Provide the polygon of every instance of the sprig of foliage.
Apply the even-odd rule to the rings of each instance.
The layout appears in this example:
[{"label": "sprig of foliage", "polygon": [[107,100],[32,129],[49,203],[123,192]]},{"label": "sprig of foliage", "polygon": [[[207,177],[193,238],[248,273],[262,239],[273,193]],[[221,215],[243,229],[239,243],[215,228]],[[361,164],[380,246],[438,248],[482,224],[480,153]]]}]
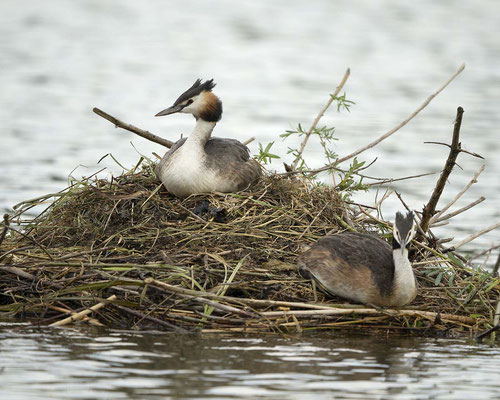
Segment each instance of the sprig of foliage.
[{"label": "sprig of foliage", "polygon": [[342,179],[336,186],[339,192],[342,192],[342,196],[343,200],[349,200],[353,192],[360,191],[360,190],[365,191],[369,190],[369,185],[363,184],[363,177],[359,177],[359,182],[356,177],[363,168],[366,162],[358,162],[357,157],[355,157],[349,168],[349,170],[340,172]]},{"label": "sprig of foliage", "polygon": [[[334,165],[339,156],[332,148],[333,142],[339,140],[334,127],[323,126],[319,127],[314,126],[308,131],[299,123],[295,129],[286,130],[285,133],[280,134],[280,138],[284,140],[294,137],[302,137],[309,134],[309,135],[317,137],[322,147],[327,163],[324,165]],[[369,186],[362,183],[363,178],[356,176],[366,163],[360,162],[355,158],[347,171],[334,168],[340,176],[341,180],[335,187],[342,193],[344,200],[349,199],[353,192],[361,190],[367,191]],[[271,142],[264,146],[259,142],[259,153],[255,159],[269,165],[273,159],[279,159],[279,156],[270,152],[272,146],[275,142]],[[337,112],[344,110],[350,112],[350,107],[356,103],[348,99],[345,92],[340,96],[329,95],[336,103]],[[309,168],[306,161],[297,147],[288,147],[287,154],[291,154],[295,160],[298,156],[300,160],[296,168],[297,171],[302,171],[306,172]],[[317,178],[317,174],[308,174],[315,184],[323,185]]]},{"label": "sprig of foliage", "polygon": [[341,109],[343,109],[349,112],[350,112],[350,108],[353,104],[357,104],[355,102],[347,99],[346,97],[346,93],[344,92],[345,93],[341,96],[335,96],[331,95],[331,96],[337,103],[337,112],[340,112]]},{"label": "sprig of foliage", "polygon": [[278,159],[281,157],[277,155],[270,152],[271,149],[274,144],[274,140],[273,142],[269,142],[264,148],[260,142],[259,145],[259,153],[256,158],[257,161],[266,164],[270,164],[272,159]]}]

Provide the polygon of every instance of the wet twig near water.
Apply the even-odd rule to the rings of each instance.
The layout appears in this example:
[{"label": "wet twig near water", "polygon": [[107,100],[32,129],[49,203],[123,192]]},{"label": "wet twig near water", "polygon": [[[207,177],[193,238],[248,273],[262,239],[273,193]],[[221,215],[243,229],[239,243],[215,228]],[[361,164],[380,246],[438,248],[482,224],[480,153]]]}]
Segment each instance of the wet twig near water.
[{"label": "wet twig near water", "polygon": [[475,337],[476,340],[481,340],[485,337],[500,329],[500,324],[498,324],[496,325],[484,332],[480,334]]},{"label": "wet twig near water", "polygon": [[116,295],[113,295],[109,297],[104,301],[100,302],[91,307],[62,320],[52,323],[49,326],[53,327],[66,325],[70,323],[74,322],[99,309],[103,307],[108,303],[106,302],[112,301],[116,299]]}]

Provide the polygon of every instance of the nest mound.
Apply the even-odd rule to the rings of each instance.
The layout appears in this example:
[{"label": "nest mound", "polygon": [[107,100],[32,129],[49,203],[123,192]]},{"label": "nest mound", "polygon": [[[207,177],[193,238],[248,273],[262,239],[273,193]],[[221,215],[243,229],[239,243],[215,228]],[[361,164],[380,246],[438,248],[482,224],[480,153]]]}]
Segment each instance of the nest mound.
[{"label": "nest mound", "polygon": [[305,246],[330,233],[348,228],[363,232],[372,231],[388,236],[388,226],[354,216],[335,190],[300,180],[268,175],[249,190],[233,194],[194,195],[182,200],[168,194],[158,182],[149,165],[139,172],[129,172],[111,180],[84,179],[63,190],[43,213],[23,226],[23,230],[6,237],[0,253],[0,294],[0,311],[34,318],[43,325],[60,318],[62,313],[70,315],[91,307],[98,316],[97,320],[87,318],[91,323],[119,327],[159,327],[180,331],[298,331],[322,328],[372,328],[423,332],[476,330],[486,328],[493,305],[500,292],[498,282],[466,266],[458,257],[439,254],[433,249],[419,248],[414,257],[420,289],[418,298],[406,310],[381,310],[346,304],[344,300],[326,297],[296,272],[296,259]]}]

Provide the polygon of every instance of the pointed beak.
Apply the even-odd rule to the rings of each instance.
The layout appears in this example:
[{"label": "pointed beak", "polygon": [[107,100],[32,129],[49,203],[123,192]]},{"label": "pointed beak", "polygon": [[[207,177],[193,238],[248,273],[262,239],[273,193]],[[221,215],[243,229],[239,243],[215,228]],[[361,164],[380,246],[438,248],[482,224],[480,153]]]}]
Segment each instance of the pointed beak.
[{"label": "pointed beak", "polygon": [[174,105],[157,113],[155,116],[157,117],[159,116],[163,116],[173,114],[181,111],[184,107],[181,105]]}]

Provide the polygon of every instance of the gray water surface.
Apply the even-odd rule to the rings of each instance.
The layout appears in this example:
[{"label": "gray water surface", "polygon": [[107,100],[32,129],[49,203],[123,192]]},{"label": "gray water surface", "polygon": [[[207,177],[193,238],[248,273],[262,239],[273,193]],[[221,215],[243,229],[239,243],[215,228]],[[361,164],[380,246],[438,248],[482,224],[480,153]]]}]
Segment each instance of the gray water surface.
[{"label": "gray water surface", "polygon": [[157,332],[139,332],[107,331],[71,328],[57,329],[25,329],[15,332],[13,324],[1,324],[0,329],[0,399],[288,399],[498,399],[500,391],[498,367],[500,363],[500,349],[463,340],[385,337],[346,336],[333,331],[326,334],[285,338],[277,336],[181,336]]}]

